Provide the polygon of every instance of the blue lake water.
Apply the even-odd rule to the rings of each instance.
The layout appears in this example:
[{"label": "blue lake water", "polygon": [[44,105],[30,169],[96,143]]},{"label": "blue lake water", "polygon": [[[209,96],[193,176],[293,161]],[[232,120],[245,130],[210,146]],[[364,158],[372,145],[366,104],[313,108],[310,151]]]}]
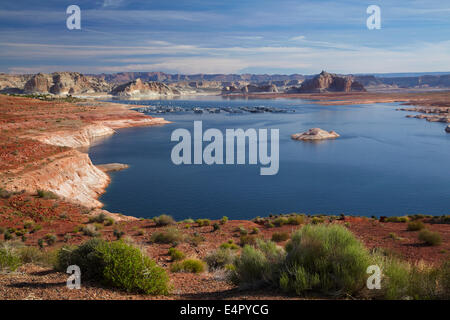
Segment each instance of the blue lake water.
[{"label": "blue lake water", "polygon": [[[450,173],[448,167],[450,156],[450,134],[444,133],[444,123],[431,123],[424,120],[405,118],[405,112],[395,110],[399,104],[384,104],[345,106],[326,106],[314,105],[302,100],[283,99],[271,100],[225,100],[219,97],[196,98],[191,100],[138,101],[139,104],[191,107],[220,107],[265,106],[294,109],[296,113],[193,114],[195,113],[159,115],[174,123],[156,127],[140,127],[123,129],[90,149],[89,153],[94,164],[117,162],[129,164],[129,169],[111,174],[112,182],[100,199],[108,210],[138,217],[152,217],[166,212],[177,219],[190,218],[219,218],[225,215],[232,219],[245,219],[277,213],[348,214],[369,216],[414,214],[419,213],[438,215],[450,213]],[[280,129],[280,161],[278,175],[264,176],[259,175],[260,165],[174,165],[171,160],[171,151],[176,142],[170,141],[172,131],[178,128],[185,128],[193,132],[193,120],[203,120],[203,129],[216,128],[225,133],[225,129],[269,128]],[[291,134],[305,131],[314,127],[337,131],[341,138],[315,143],[295,141],[290,138]]]}]

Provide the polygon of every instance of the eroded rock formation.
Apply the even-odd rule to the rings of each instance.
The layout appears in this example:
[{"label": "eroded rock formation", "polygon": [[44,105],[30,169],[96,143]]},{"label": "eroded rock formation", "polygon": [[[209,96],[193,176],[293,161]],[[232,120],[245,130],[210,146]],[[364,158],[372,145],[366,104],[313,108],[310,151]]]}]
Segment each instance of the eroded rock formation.
[{"label": "eroded rock formation", "polygon": [[334,139],[340,136],[339,134],[334,131],[329,131],[329,132],[319,128],[313,128],[311,129],[310,129],[306,132],[294,134],[291,135],[291,138],[295,140],[308,141],[321,140],[330,139]]}]

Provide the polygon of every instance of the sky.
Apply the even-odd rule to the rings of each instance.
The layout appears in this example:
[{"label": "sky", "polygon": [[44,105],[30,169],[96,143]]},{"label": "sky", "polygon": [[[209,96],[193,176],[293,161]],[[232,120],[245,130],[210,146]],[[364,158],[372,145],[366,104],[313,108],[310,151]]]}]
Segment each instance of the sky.
[{"label": "sky", "polygon": [[[188,74],[203,73],[314,74],[324,70],[336,73],[450,72],[450,0],[346,0],[336,1],[314,0],[194,0],[190,1],[176,0],[155,1],[151,0],[130,1],[124,0],[2,0],[0,7],[0,73],[29,73],[63,71],[75,71],[85,73],[107,73],[137,71],[146,72],[157,71]],[[66,26],[66,8],[71,5],[78,5],[81,10],[81,30],[69,30]],[[369,30],[366,25],[367,9],[371,5],[378,5],[381,10],[381,29]]]}]

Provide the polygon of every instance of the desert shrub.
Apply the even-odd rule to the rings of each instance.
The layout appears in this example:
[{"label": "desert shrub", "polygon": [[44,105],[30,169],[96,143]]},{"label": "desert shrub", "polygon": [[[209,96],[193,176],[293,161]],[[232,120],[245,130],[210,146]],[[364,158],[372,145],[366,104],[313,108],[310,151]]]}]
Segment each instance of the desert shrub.
[{"label": "desert shrub", "polygon": [[220,269],[225,267],[225,265],[232,264],[235,258],[235,254],[233,250],[228,248],[224,249],[225,248],[220,248],[216,250],[207,255],[204,259],[208,266],[210,270],[216,269]]},{"label": "desert shrub", "polygon": [[113,235],[115,236],[117,240],[120,240],[123,236],[125,233],[123,231],[116,229],[113,230]]},{"label": "desert shrub", "polygon": [[9,230],[5,230],[3,234],[4,234],[4,240],[11,240],[13,238],[12,234]]},{"label": "desert shrub", "polygon": [[429,221],[430,223],[441,224],[450,224],[450,215],[441,215],[443,216],[438,216],[432,217]]},{"label": "desert shrub", "polygon": [[104,223],[104,222],[107,218],[107,216],[103,213],[101,213],[95,216],[90,217],[89,219],[89,223]]},{"label": "desert shrub", "polygon": [[138,229],[136,235],[141,236],[143,236],[145,233],[143,229]]},{"label": "desert shrub", "polygon": [[273,220],[273,224],[278,227],[280,227],[288,223],[288,218],[284,217],[278,217]]},{"label": "desert shrub", "polygon": [[238,228],[237,229],[237,230],[241,236],[246,236],[248,234],[248,230],[241,226]]},{"label": "desert shrub", "polygon": [[211,222],[209,219],[197,219],[196,222],[197,223],[199,227],[208,226],[212,223]]},{"label": "desert shrub", "polygon": [[220,230],[220,225],[218,223],[214,223],[213,226],[213,232]]},{"label": "desert shrub", "polygon": [[26,220],[25,222],[24,220],[24,228],[28,230],[28,229],[32,229],[34,225],[34,221],[30,220]]},{"label": "desert shrub", "polygon": [[256,237],[251,235],[241,235],[240,238],[240,246],[242,247],[246,245],[254,245],[256,242]]},{"label": "desert shrub", "polygon": [[58,199],[59,197],[54,193],[50,191],[44,190],[39,189],[38,191],[37,189],[37,195],[39,198],[48,199]]},{"label": "desert shrub", "polygon": [[192,245],[196,247],[197,246],[202,242],[205,241],[205,238],[201,235],[196,232],[193,235],[188,238],[188,242]]},{"label": "desert shrub", "polygon": [[396,234],[397,233],[391,232],[390,232],[388,236],[390,238],[394,240],[401,240],[403,239]]},{"label": "desert shrub", "polygon": [[169,248],[168,253],[170,256],[172,260],[172,261],[176,261],[181,260],[185,258],[185,254],[181,251],[173,247],[171,248]]},{"label": "desert shrub", "polygon": [[387,217],[385,220],[385,222],[389,222],[404,223],[409,221],[409,218],[405,216],[401,217],[398,217],[394,216],[392,217]]},{"label": "desert shrub", "polygon": [[228,217],[227,216],[223,216],[220,221],[221,224],[226,224],[228,221]]},{"label": "desert shrub", "polygon": [[285,257],[285,250],[274,243],[270,241],[266,241],[258,239],[255,247],[246,245],[242,250],[241,255],[235,260],[233,273],[231,279],[234,283],[246,286],[258,287],[264,285],[277,285],[279,273],[280,269]]},{"label": "desert shrub", "polygon": [[425,225],[420,221],[411,221],[413,222],[409,222],[407,228],[408,231],[417,231],[421,230],[425,228]]},{"label": "desert shrub", "polygon": [[180,222],[182,223],[193,224],[195,221],[193,219],[189,218],[188,219],[184,219],[184,220]]},{"label": "desert shrub", "polygon": [[169,291],[169,279],[164,269],[156,265],[157,264],[138,249],[123,241],[107,242],[100,239],[92,239],[77,247],[64,247],[59,251],[57,269],[65,271],[69,265],[78,265],[82,273],[85,278],[100,282],[106,285],[122,289],[131,292],[150,294],[167,294]]},{"label": "desert shrub", "polygon": [[315,225],[315,224],[319,224],[324,222],[326,220],[322,217],[314,217],[311,219],[311,223]]},{"label": "desert shrub", "polygon": [[163,214],[158,217],[154,217],[153,220],[158,227],[171,225],[176,223],[175,222],[175,220],[169,215]]},{"label": "desert shrub", "polygon": [[221,244],[219,248],[224,249],[228,249],[235,250],[239,249],[239,246],[234,243],[233,244],[233,240],[228,240],[230,241]]},{"label": "desert shrub", "polygon": [[271,222],[268,221],[264,223],[264,226],[267,228],[273,228],[276,226]]},{"label": "desert shrub", "polygon": [[418,239],[428,245],[435,246],[435,245],[439,245],[442,243],[442,239],[440,234],[437,232],[435,232],[425,229],[419,232]]},{"label": "desert shrub", "polygon": [[370,256],[368,252],[352,233],[344,227],[337,225],[306,225],[294,234],[286,247],[287,254],[280,280],[280,286],[287,291],[292,291],[299,295],[303,294],[309,291],[318,291],[326,294],[341,295],[354,293],[364,287],[367,275],[366,270],[370,260]]},{"label": "desert shrub", "polygon": [[31,229],[30,233],[34,233],[42,229],[42,226],[40,224],[36,224],[35,226],[34,224],[32,231]]},{"label": "desert shrub", "polygon": [[253,227],[251,233],[252,234],[259,234],[260,232],[259,228],[255,227]]},{"label": "desert shrub", "polygon": [[287,224],[294,225],[300,225],[305,223],[305,217],[302,215],[293,215],[295,216],[290,216],[288,219]]},{"label": "desert shrub", "polygon": [[98,237],[100,234],[97,230],[95,226],[93,225],[89,225],[87,226],[83,226],[81,230],[84,235],[91,237]]},{"label": "desert shrub", "polygon": [[205,265],[203,261],[196,259],[187,259],[180,262],[178,262],[174,263],[171,267],[171,272],[182,272],[199,273],[203,272],[205,269]]},{"label": "desert shrub", "polygon": [[393,257],[377,257],[377,263],[382,269],[383,274],[380,292],[372,292],[376,295],[375,298],[392,299],[418,299],[422,300],[427,299],[450,299],[450,264],[448,261],[439,266],[430,266],[423,263],[411,264],[407,262],[401,261],[397,258]]},{"label": "desert shrub", "polygon": [[160,232],[156,232],[151,235],[150,241],[156,243],[167,243],[165,244],[179,242],[183,240],[183,235],[179,230],[175,228],[170,227],[165,229],[165,230]]},{"label": "desert shrub", "polygon": [[14,271],[21,265],[21,261],[15,249],[15,248],[5,245],[4,245],[0,247],[0,271],[5,272],[9,272]]},{"label": "desert shrub", "polygon": [[25,246],[17,249],[18,256],[19,256],[22,263],[32,263],[37,265],[48,266],[54,266],[57,256],[57,250],[45,251],[37,249],[39,248],[29,246]]},{"label": "desert shrub", "polygon": [[54,244],[56,242],[57,238],[54,234],[49,234],[51,233],[47,234],[46,234],[44,238],[45,242],[50,246]]},{"label": "desert shrub", "polygon": [[44,239],[40,238],[37,240],[38,247],[39,246],[41,248],[45,247],[44,246]]},{"label": "desert shrub", "polygon": [[110,226],[114,225],[115,221],[113,218],[109,217],[107,217],[104,222],[105,227],[106,226]]},{"label": "desert shrub", "polygon": [[274,232],[272,235],[272,236],[271,240],[275,242],[281,242],[289,239],[290,236],[288,232]]}]

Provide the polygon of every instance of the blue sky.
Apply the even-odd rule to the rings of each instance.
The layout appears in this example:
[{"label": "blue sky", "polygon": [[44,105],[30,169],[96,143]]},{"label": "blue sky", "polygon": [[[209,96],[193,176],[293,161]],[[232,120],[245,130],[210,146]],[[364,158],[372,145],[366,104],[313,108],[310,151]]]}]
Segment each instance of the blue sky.
[{"label": "blue sky", "polygon": [[[303,0],[290,1],[278,0],[225,0],[160,1],[92,0],[54,0],[46,1],[24,0],[3,0],[0,9],[0,72],[26,73],[62,71],[76,71],[87,73],[134,71],[161,71],[173,73],[254,73],[313,74],[324,70],[339,73],[437,72],[450,70],[450,1],[432,0],[380,0],[376,1],[346,0],[341,1]],[[381,7],[382,29],[369,31],[366,26],[367,8],[371,3]],[[81,8],[81,30],[67,30],[66,25],[66,8],[74,3]]]}]

